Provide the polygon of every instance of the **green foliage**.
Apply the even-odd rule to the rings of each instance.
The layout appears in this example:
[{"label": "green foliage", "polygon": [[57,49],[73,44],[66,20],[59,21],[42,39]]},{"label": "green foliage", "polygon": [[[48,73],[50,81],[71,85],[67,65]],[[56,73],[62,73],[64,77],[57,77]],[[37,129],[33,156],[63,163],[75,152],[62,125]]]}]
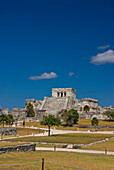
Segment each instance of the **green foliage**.
[{"label": "green foliage", "polygon": [[8,123],[8,119],[6,114],[2,114],[1,116],[0,114],[0,123],[1,125],[2,123],[4,128],[4,124],[6,124]]},{"label": "green foliage", "polygon": [[54,115],[49,115],[47,116],[43,116],[43,120],[41,121],[40,122],[41,125],[45,125],[46,126],[47,125],[49,129],[48,134],[49,137],[50,135],[50,127],[54,125],[55,126],[59,126],[61,123],[60,119],[55,117]]},{"label": "green foliage", "polygon": [[77,110],[71,109],[70,111],[73,115],[72,114],[73,119],[73,123],[76,124],[77,124],[77,123],[79,119],[79,112],[78,114]]},{"label": "green foliage", "polygon": [[98,126],[99,120],[95,117],[93,117],[93,119],[91,121],[92,126]]},{"label": "green foliage", "polygon": [[89,112],[90,108],[88,105],[85,105],[83,109],[85,112]]},{"label": "green foliage", "polygon": [[110,120],[114,120],[114,111],[110,112],[112,111],[107,111],[103,113],[105,114],[103,115],[106,115]]},{"label": "green foliage", "polygon": [[14,120],[12,115],[10,114],[7,115],[8,121],[9,126],[11,123],[13,124],[15,120]]},{"label": "green foliage", "polygon": [[30,103],[26,103],[25,106],[26,104],[27,113],[27,117],[34,117],[35,115],[34,108],[33,110],[33,105]]},{"label": "green foliage", "polygon": [[12,123],[13,125],[14,120],[12,115],[11,114],[7,115],[6,114],[2,114],[1,116],[0,114],[0,123],[1,125],[2,123],[4,128],[4,124],[8,124],[10,125]]},{"label": "green foliage", "polygon": [[66,110],[61,114],[63,115],[61,115],[63,119],[66,123],[68,126],[72,126],[72,125],[77,123],[79,119],[79,112],[78,114],[77,110],[72,109],[70,110]]}]

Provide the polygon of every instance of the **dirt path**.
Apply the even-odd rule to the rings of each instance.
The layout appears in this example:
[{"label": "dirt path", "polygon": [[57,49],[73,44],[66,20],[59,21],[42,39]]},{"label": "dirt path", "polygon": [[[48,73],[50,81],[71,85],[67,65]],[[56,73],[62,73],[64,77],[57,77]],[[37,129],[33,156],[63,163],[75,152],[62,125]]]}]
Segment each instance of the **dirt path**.
[{"label": "dirt path", "polygon": [[[60,148],[56,148],[56,151],[62,151],[67,152],[71,152],[84,153],[90,153],[97,154],[101,154],[114,155],[114,152],[107,151],[106,153],[106,151],[102,151],[90,150],[76,149],[72,149]],[[43,150],[50,151],[54,151],[54,146],[53,148],[47,147],[36,147],[36,150],[40,150],[45,151]]]}]

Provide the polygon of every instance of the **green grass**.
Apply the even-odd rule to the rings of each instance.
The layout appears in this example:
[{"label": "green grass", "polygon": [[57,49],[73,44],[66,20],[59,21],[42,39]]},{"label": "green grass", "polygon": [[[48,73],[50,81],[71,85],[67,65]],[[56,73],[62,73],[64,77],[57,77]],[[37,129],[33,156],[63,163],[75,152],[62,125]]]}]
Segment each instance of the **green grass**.
[{"label": "green grass", "polygon": [[[30,162],[41,161],[43,157],[46,160],[56,163],[62,164],[64,165],[76,167],[91,170],[97,170],[95,169],[102,170],[113,170],[114,168],[113,164],[114,156],[104,155],[91,154],[77,153],[60,152],[42,151],[38,151],[34,152],[17,152],[7,153],[0,155],[0,164],[8,164],[25,163]],[[35,169],[41,170],[41,163],[37,163],[39,164],[33,164],[18,166],[20,165],[12,166],[5,166],[7,167],[1,166],[0,169],[4,170],[37,170]],[[67,168],[56,165],[45,163],[45,170],[72,170],[71,168]]]},{"label": "green grass", "polygon": [[82,147],[82,149],[95,150],[101,150],[102,151],[106,149],[109,151],[113,151],[114,153],[114,140],[111,140],[109,141],[97,144],[87,147]]},{"label": "green grass", "polygon": [[63,134],[57,135],[47,136],[31,137],[21,138],[11,139],[11,141],[23,141],[28,142],[26,141],[30,142],[28,141],[33,142],[42,142],[57,143],[69,143],[74,144],[72,143],[77,144],[86,144],[97,141],[105,139],[105,138],[109,138],[114,136],[114,135],[108,134],[89,134],[79,133],[77,134]]},{"label": "green grass", "polygon": [[0,142],[0,147],[12,146],[21,145],[28,144],[26,143],[16,143],[12,142],[14,143],[8,142]]},{"label": "green grass", "polygon": [[63,148],[63,145],[59,145],[51,144],[36,144],[36,147],[49,147],[54,148],[56,146],[58,148]]}]

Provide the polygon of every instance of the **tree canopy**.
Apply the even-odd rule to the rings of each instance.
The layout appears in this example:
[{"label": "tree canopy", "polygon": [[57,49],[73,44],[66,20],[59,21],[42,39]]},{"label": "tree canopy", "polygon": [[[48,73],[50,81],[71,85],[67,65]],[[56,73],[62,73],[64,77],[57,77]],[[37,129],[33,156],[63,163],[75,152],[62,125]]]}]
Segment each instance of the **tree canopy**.
[{"label": "tree canopy", "polygon": [[46,126],[47,124],[48,128],[48,136],[50,136],[50,127],[53,126],[59,126],[61,123],[60,119],[56,117],[55,116],[50,114],[51,115],[43,116],[43,120],[41,121],[40,122],[41,125],[45,125]]},{"label": "tree canopy", "polygon": [[110,120],[114,120],[114,111],[107,111],[103,113],[105,114],[103,115],[106,115]]},{"label": "tree canopy", "polygon": [[8,125],[13,124],[14,120],[12,115],[11,114],[7,115],[6,114],[2,114],[1,116],[0,114],[0,123],[1,125],[2,123],[4,128],[4,124],[8,124],[10,124]]},{"label": "tree canopy", "polygon": [[33,110],[33,105],[30,103],[26,103],[25,106],[26,104],[27,113],[27,117],[34,117],[35,115],[34,108]]},{"label": "tree canopy", "polygon": [[77,110],[72,109],[70,110],[65,110],[62,114],[61,116],[68,126],[72,126],[73,124],[77,124],[77,123],[79,119],[79,112],[78,114]]},{"label": "tree canopy", "polygon": [[99,120],[95,117],[93,117],[93,119],[91,121],[92,126],[98,126]]},{"label": "tree canopy", "polygon": [[14,124],[12,123],[16,120],[14,120],[12,115],[10,114],[7,115],[8,121],[9,126],[10,124]]}]

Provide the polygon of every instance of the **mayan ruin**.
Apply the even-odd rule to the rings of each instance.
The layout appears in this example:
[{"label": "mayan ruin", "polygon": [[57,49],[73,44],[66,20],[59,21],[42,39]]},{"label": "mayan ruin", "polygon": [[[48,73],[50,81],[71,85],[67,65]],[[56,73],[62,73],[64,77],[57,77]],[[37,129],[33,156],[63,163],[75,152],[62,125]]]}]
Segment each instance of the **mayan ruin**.
[{"label": "mayan ruin", "polygon": [[[98,104],[98,100],[90,98],[83,98],[80,100],[76,98],[76,90],[72,88],[52,88],[52,97],[44,97],[44,100],[28,99],[26,99],[26,103],[31,103],[33,106],[35,112],[35,116],[34,120],[41,120],[43,115],[47,115],[50,114],[58,116],[65,110],[69,110],[72,109],[77,110],[80,115],[80,119],[93,119],[91,118],[96,117],[99,119],[104,119],[106,118],[103,112],[108,111],[113,111],[114,109],[113,107],[107,107],[99,106]],[[12,114],[16,120],[17,119],[26,118],[28,121],[26,114],[26,107],[24,108],[13,108],[10,112],[9,109],[2,109],[2,112],[5,114]],[[83,109],[85,105],[89,106],[90,108],[89,112],[85,113]]]}]

